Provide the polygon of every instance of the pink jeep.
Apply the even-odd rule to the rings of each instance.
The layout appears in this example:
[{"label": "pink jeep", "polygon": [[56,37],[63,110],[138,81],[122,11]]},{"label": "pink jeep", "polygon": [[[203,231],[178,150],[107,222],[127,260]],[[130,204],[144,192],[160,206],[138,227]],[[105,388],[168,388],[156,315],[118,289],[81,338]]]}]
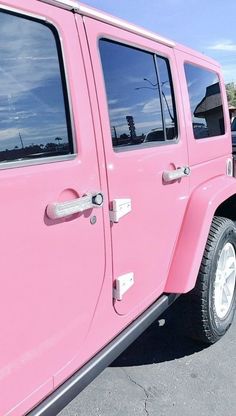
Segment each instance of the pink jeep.
[{"label": "pink jeep", "polygon": [[235,308],[236,251],[236,182],[234,177],[230,126],[225,89],[219,65],[211,59],[155,34],[71,0],[2,0],[0,4],[0,174],[1,200],[1,278],[0,323],[1,333],[0,356],[0,416],[54,415],[125,349],[136,338],[181,294],[189,292],[185,297],[194,337],[207,343],[213,343],[222,337],[232,322]]}]

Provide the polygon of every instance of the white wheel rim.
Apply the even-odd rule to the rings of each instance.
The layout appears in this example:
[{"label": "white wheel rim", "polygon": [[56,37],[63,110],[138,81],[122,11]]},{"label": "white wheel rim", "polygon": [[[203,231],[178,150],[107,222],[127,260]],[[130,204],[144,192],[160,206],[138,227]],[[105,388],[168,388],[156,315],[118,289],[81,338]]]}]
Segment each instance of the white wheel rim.
[{"label": "white wheel rim", "polygon": [[231,243],[226,243],[222,250],[217,266],[216,272],[216,276],[214,284],[214,300],[215,310],[217,315],[220,319],[224,319],[230,309],[231,305],[234,295],[236,280],[236,262],[235,249]]}]

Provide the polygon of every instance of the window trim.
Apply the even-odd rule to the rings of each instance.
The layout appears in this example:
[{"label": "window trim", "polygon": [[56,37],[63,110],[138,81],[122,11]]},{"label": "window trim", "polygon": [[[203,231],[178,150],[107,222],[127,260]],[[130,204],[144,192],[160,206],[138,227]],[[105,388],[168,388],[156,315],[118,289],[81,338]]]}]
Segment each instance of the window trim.
[{"label": "window trim", "polygon": [[[190,112],[191,117],[192,131],[192,136],[194,140],[195,141],[199,143],[203,141],[215,139],[220,139],[224,137],[226,133],[226,126],[227,128],[225,121],[225,107],[223,97],[222,84],[220,76],[220,73],[215,69],[210,68],[191,61],[189,60],[184,60],[183,63],[183,67],[186,85],[188,98],[188,104]],[[194,133],[193,124],[193,113],[192,115],[190,96],[188,86],[186,74],[185,69],[185,64],[190,65],[214,74],[218,76],[217,77],[219,81],[220,94],[221,96],[222,108],[224,124],[224,133],[219,135],[203,137],[204,138],[196,138]]]},{"label": "window trim", "polygon": [[27,158],[19,160],[17,159],[10,161],[0,161],[0,170],[39,165],[73,160],[77,157],[78,153],[75,131],[75,126],[71,93],[69,83],[68,69],[66,64],[65,53],[65,49],[59,29],[55,23],[47,17],[32,13],[27,11],[23,11],[16,8],[3,5],[0,5],[0,12],[18,17],[39,23],[47,27],[52,33],[55,41],[60,72],[60,76],[62,87],[62,93],[64,105],[66,123],[68,135],[68,142],[71,153],[61,155],[41,157]]},{"label": "window trim", "polygon": [[[110,141],[112,149],[114,153],[119,153],[131,151],[141,150],[145,148],[151,148],[163,146],[168,145],[173,145],[178,144],[180,140],[180,136],[178,115],[176,101],[176,97],[172,73],[171,59],[163,54],[158,54],[157,51],[152,48],[145,48],[139,45],[135,41],[134,43],[112,36],[110,36],[102,32],[97,38],[97,50],[103,82],[103,91],[105,95],[107,110],[107,114],[109,125],[110,126],[110,122],[108,100],[106,89],[105,76],[104,74],[99,44],[101,40],[110,41],[108,42],[119,44],[122,46],[126,46],[130,48],[135,49],[141,52],[148,53],[152,55],[154,62],[155,70],[157,75],[158,81],[158,88],[160,83],[159,80],[159,73],[156,61],[156,57],[163,59],[168,62],[168,73],[170,78],[171,84],[173,103],[174,112],[176,123],[176,127],[177,133],[175,139],[145,143],[129,146],[124,146],[114,147],[112,143],[112,135]],[[162,112],[162,118],[164,118],[163,110]],[[161,96],[161,106],[163,106]],[[165,131],[165,137],[166,135],[166,129]],[[165,124],[162,125],[165,127]]]}]

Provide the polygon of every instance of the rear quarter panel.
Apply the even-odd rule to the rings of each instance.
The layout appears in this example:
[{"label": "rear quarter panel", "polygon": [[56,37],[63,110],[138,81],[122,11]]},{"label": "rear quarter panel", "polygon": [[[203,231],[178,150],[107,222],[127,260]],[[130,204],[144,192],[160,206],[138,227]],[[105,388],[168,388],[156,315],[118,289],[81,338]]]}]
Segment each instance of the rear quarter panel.
[{"label": "rear quarter panel", "polygon": [[[175,53],[182,95],[182,102],[184,114],[188,147],[189,161],[191,172],[189,185],[190,187],[190,196],[187,209],[178,240],[174,257],[165,289],[166,292],[186,293],[194,287],[208,235],[214,213],[220,204],[236,192],[236,179],[226,176],[226,163],[228,158],[232,157],[232,149],[230,124],[227,100],[223,79],[220,67],[212,60],[191,51],[183,47],[177,47]],[[189,63],[199,66],[208,70],[216,72],[219,78],[224,111],[225,131],[224,135],[197,140],[193,137],[192,118],[188,91],[184,68],[184,63]]]}]

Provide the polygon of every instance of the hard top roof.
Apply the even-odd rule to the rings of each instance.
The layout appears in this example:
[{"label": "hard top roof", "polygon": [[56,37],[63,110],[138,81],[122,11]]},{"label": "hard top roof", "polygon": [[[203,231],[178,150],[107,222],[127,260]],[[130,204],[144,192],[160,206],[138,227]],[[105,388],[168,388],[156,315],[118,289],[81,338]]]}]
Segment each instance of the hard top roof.
[{"label": "hard top roof", "polygon": [[218,62],[209,57],[202,54],[192,49],[180,44],[176,44],[175,42],[146,29],[138,26],[134,24],[128,22],[122,19],[115,17],[104,12],[84,4],[77,0],[36,0],[42,2],[66,9],[85,16],[91,17],[95,19],[126,30],[132,33],[137,34],[149,39],[163,44],[172,48],[176,48],[193,56],[198,57],[208,62],[210,62],[214,65],[219,66]]}]

